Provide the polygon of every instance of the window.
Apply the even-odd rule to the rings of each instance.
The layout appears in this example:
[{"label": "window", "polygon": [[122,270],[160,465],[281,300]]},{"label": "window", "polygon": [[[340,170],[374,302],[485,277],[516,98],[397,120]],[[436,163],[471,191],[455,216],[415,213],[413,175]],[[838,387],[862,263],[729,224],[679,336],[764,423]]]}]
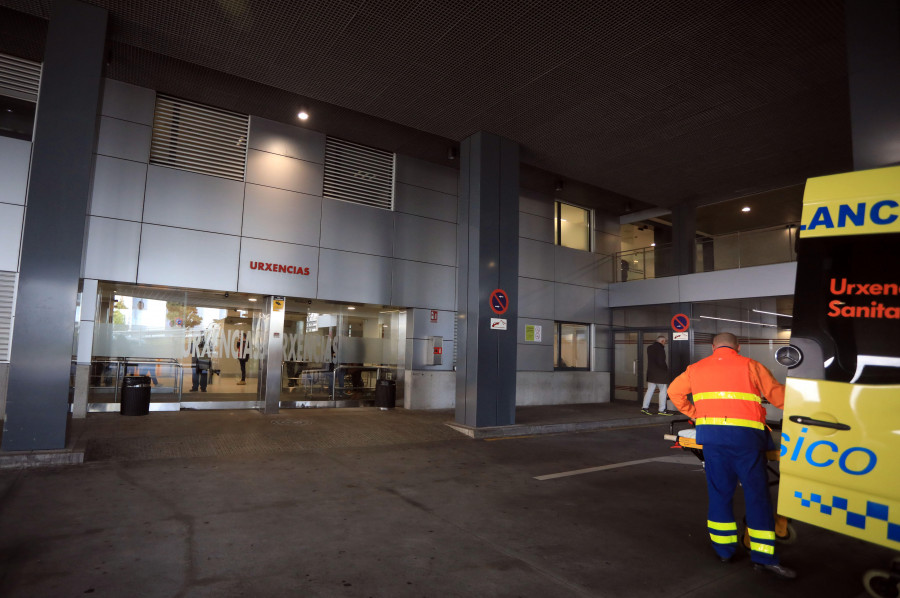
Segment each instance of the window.
[{"label": "window", "polygon": [[561,202],[555,202],[555,240],[558,245],[591,252],[592,211],[587,209]]},{"label": "window", "polygon": [[591,345],[590,324],[556,322],[555,327],[554,350],[554,368],[558,370],[590,370],[590,353]]}]

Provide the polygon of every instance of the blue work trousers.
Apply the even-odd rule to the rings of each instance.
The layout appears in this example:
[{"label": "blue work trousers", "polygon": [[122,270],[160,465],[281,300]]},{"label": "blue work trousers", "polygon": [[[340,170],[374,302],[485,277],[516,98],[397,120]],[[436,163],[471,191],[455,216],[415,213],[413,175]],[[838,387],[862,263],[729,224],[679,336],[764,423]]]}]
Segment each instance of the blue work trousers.
[{"label": "blue work trousers", "polygon": [[733,513],[733,497],[739,480],[742,486],[745,500],[747,528],[751,546],[751,558],[753,562],[764,564],[779,564],[774,552],[775,537],[773,509],[769,492],[765,453],[755,446],[747,448],[736,446],[704,444],[703,448],[709,500],[708,519],[709,532],[713,547],[720,557],[726,559],[734,555],[738,541],[738,530]]}]

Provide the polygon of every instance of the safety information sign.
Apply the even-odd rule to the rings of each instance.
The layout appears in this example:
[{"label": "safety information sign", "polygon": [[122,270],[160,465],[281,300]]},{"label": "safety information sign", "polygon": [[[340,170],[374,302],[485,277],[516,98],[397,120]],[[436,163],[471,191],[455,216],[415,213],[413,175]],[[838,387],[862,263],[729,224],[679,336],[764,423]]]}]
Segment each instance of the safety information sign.
[{"label": "safety information sign", "polygon": [[491,318],[491,330],[507,330],[507,319]]}]

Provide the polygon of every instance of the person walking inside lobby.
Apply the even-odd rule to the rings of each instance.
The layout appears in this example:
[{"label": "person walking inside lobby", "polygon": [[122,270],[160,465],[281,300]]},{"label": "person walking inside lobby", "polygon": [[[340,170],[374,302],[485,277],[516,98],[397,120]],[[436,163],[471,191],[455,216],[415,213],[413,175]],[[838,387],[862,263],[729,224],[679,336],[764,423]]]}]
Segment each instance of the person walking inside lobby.
[{"label": "person walking inside lobby", "polygon": [[[690,366],[672,382],[669,388],[669,397],[682,413],[696,420],[696,442],[703,446],[709,500],[708,513],[708,530],[713,548],[722,561],[727,562],[734,556],[738,545],[738,530],[733,511],[733,497],[739,481],[743,489],[752,563],[755,570],[767,571],[780,578],[791,579],[797,577],[794,571],[781,565],[775,553],[775,523],[768,483],[766,451],[771,438],[765,425],[766,411],[762,404],[763,397],[776,407],[783,408],[785,389],[762,364],[739,354],[740,346],[736,337],[730,333],[719,333],[712,341],[713,354]],[[686,397],[693,394],[693,403]]]},{"label": "person walking inside lobby", "polygon": [[249,359],[249,349],[247,341],[247,335],[245,331],[240,337],[236,339],[235,348],[241,372],[241,379],[235,384],[240,385],[246,385],[246,364]]},{"label": "person walking inside lobby", "polygon": [[648,387],[644,397],[641,412],[646,415],[654,414],[649,410],[654,391],[659,387],[659,415],[674,415],[667,408],[667,387],[669,380],[669,373],[666,359],[665,346],[667,342],[667,336],[659,335],[655,342],[647,347],[647,379]]}]

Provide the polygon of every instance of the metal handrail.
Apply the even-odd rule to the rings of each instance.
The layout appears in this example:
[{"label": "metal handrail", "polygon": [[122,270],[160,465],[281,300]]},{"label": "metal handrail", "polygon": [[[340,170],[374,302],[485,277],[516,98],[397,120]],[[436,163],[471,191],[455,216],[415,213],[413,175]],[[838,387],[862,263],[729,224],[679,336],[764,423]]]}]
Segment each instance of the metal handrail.
[{"label": "metal handrail", "polygon": [[133,366],[138,367],[142,364],[165,364],[173,366],[176,371],[174,378],[173,390],[179,402],[181,401],[183,385],[183,373],[184,365],[176,358],[150,358],[117,356],[104,358],[92,359],[92,364],[96,363],[101,364],[116,364],[115,387],[115,394],[117,403],[121,401],[121,383],[127,373],[127,368]]}]

